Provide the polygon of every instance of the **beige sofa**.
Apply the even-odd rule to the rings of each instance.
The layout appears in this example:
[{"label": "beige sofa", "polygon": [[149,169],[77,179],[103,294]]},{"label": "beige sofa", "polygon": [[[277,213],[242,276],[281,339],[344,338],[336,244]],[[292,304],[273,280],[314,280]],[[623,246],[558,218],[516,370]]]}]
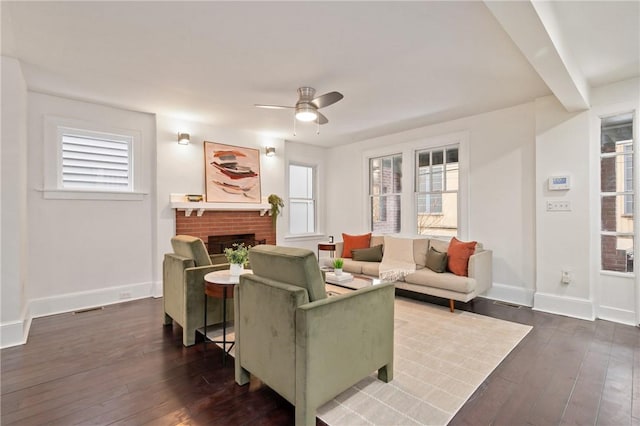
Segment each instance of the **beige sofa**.
[{"label": "beige sofa", "polygon": [[[427,254],[430,246],[441,252],[446,252],[449,244],[449,240],[420,237],[412,237],[413,256],[416,266],[415,272],[410,273],[401,280],[396,282],[396,288],[443,298],[449,299],[450,310],[454,312],[454,301],[467,302],[488,290],[492,284],[492,251],[483,248],[481,244],[477,244],[474,254],[470,257],[468,265],[468,276],[459,276],[449,272],[437,273],[426,267]],[[345,257],[343,270],[355,274],[379,277],[380,262],[373,262],[355,261]],[[384,236],[375,236],[371,237],[370,247],[382,244],[384,249]],[[343,242],[336,242],[335,257],[342,257],[343,249]],[[324,266],[332,266],[333,259],[325,257]]]}]

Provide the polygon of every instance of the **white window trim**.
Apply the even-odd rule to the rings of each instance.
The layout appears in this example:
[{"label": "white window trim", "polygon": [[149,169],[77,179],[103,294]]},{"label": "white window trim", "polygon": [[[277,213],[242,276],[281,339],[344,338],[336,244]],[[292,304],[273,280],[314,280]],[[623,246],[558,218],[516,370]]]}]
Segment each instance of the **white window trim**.
[{"label": "white window trim", "polygon": [[[307,163],[293,160],[287,161],[286,172],[286,180],[287,204],[289,208],[289,212],[287,216],[287,224],[286,235],[283,237],[288,240],[298,240],[315,239],[323,235],[323,233],[319,231],[319,192],[318,177],[319,173],[317,164]],[[290,208],[291,204],[290,187],[290,166],[308,167],[312,169],[313,188],[314,214],[314,224],[315,232],[295,234],[290,232],[291,226],[291,217]]]},{"label": "white window trim", "polygon": [[453,145],[457,143],[459,150],[458,156],[459,172],[458,238],[467,240],[470,234],[469,219],[470,204],[469,199],[469,131],[463,131],[438,136],[422,138],[400,143],[387,142],[385,146],[364,151],[362,157],[362,167],[363,175],[362,184],[363,192],[362,210],[366,216],[366,229],[371,229],[371,221],[369,207],[369,159],[377,157],[401,153],[403,157],[402,175],[401,227],[400,234],[411,236],[417,236],[417,219],[414,208],[415,156],[417,151]]},{"label": "white window trim", "polygon": [[[76,119],[53,116],[45,116],[44,121],[44,179],[42,191],[44,199],[74,199],[97,200],[141,200],[149,193],[145,190],[148,184],[144,180],[144,175],[140,166],[141,160],[143,139],[140,131],[128,129],[123,129]],[[83,190],[62,188],[61,173],[62,148],[59,140],[61,128],[72,128],[92,132],[116,134],[130,137],[132,139],[130,153],[131,157],[130,166],[133,187],[131,191]]]},{"label": "white window trim", "polygon": [[[591,217],[590,229],[591,261],[589,271],[590,282],[589,289],[593,302],[596,318],[600,317],[602,282],[600,277],[607,276],[613,276],[628,280],[629,284],[634,286],[635,296],[635,323],[640,325],[640,274],[635,273],[640,264],[636,259],[634,266],[634,272],[624,272],[606,271],[601,269],[601,212],[600,199],[601,189],[600,170],[601,148],[601,122],[602,118],[613,116],[633,111],[633,128],[632,132],[635,146],[634,151],[640,151],[637,147],[640,142],[640,126],[638,122],[639,117],[637,104],[632,101],[615,103],[604,106],[593,107],[590,111],[590,133],[591,137],[590,162],[589,169],[598,171],[590,174],[590,208],[594,213]],[[634,253],[640,253],[640,240],[637,229],[638,223],[636,221],[636,236],[634,240]],[[640,171],[640,155],[634,155],[633,168]],[[637,218],[640,213],[640,203],[636,200],[634,207],[634,217]]]}]

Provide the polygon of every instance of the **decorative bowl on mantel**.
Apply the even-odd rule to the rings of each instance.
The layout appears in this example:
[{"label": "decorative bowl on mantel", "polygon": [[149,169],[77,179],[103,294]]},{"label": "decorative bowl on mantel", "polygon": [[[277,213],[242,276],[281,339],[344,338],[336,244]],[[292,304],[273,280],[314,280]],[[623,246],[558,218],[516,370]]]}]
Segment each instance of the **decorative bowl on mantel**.
[{"label": "decorative bowl on mantel", "polygon": [[203,196],[200,194],[186,194],[186,197],[189,202],[199,202],[203,201]]}]

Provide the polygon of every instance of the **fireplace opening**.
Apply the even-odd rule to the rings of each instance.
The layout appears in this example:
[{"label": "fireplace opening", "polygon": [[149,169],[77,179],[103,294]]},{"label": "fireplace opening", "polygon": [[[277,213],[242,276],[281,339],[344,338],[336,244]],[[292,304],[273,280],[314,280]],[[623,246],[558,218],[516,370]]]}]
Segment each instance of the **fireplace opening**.
[{"label": "fireplace opening", "polygon": [[208,236],[208,251],[210,255],[224,253],[224,248],[232,248],[234,244],[239,244],[244,243],[245,246],[255,246],[261,244],[266,244],[266,239],[256,240],[254,232],[250,234],[220,235],[212,235]]}]

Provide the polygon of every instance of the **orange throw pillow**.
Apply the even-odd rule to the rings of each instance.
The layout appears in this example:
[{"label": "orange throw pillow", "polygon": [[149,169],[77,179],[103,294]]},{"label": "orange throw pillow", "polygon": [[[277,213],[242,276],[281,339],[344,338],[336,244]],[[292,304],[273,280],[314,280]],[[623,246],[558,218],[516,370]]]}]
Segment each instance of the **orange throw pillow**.
[{"label": "orange throw pillow", "polygon": [[457,276],[468,276],[468,261],[471,255],[474,253],[477,242],[476,241],[468,242],[463,242],[454,237],[453,237],[450,242],[447,252],[448,258],[448,269]]},{"label": "orange throw pillow", "polygon": [[357,249],[370,248],[371,233],[360,235],[349,235],[342,233],[343,241],[343,249],[342,258],[352,258],[352,250]]}]

